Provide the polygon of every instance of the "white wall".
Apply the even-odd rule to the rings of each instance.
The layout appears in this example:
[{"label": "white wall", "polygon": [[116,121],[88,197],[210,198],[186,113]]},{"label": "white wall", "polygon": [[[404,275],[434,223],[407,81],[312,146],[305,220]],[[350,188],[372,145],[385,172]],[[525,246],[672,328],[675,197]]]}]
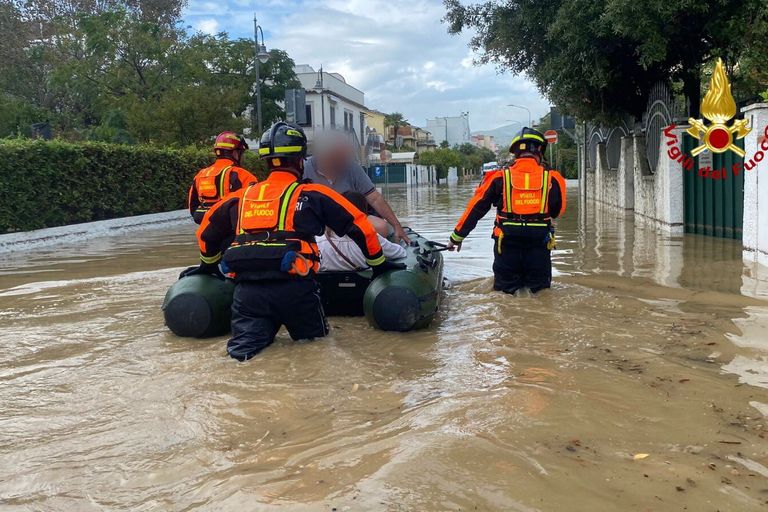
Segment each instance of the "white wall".
[{"label": "white wall", "polygon": [[[305,126],[304,129],[310,142],[314,140],[315,133],[323,129],[344,129],[344,116],[345,112],[352,114],[352,123],[351,128],[356,133],[358,142],[365,146],[366,126],[366,117],[362,114],[365,110],[365,98],[363,92],[346,83],[342,76],[336,73],[323,72],[323,92],[319,93],[314,88],[319,75],[310,66],[302,65],[296,67],[297,76],[306,94],[306,103],[311,106],[312,120],[311,126]],[[332,111],[335,111],[335,124],[331,123]]]},{"label": "white wall", "polygon": [[[682,234],[684,230],[684,209],[683,182],[684,170],[681,163],[673,160],[667,155],[668,148],[667,144],[660,144],[658,165],[654,174],[647,176],[647,161],[645,155],[645,137],[635,137],[633,162],[634,174],[634,206],[635,216],[652,223],[666,232],[674,234]],[[682,134],[688,126],[679,126],[672,131],[676,135],[680,145],[682,140]]]},{"label": "white wall", "polygon": [[416,164],[406,164],[406,183],[410,186],[415,186],[429,184],[435,182],[436,170],[433,166],[428,166]]},{"label": "white wall", "polygon": [[[743,232],[744,259],[749,262],[768,265],[768,151],[768,142],[764,142],[768,136],[766,128],[768,124],[768,104],[764,103],[750,105],[743,109],[745,116],[753,130],[745,137],[745,149],[746,153],[745,166],[750,160],[756,164],[751,170],[745,170]],[[760,151],[765,155],[759,163],[754,158]]]}]

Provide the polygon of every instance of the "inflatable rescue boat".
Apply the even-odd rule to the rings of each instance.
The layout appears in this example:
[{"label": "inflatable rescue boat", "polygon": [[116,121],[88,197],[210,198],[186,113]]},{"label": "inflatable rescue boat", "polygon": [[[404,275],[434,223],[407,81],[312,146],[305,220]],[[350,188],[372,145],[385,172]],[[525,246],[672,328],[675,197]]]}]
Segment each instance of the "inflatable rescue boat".
[{"label": "inflatable rescue boat", "polygon": [[[326,314],[330,316],[365,316],[373,327],[387,331],[407,331],[428,327],[439,307],[443,277],[443,258],[441,252],[444,246],[428,240],[408,228],[404,228],[412,242],[406,249],[406,257],[395,261],[406,265],[406,269],[390,271],[372,280],[372,270],[320,272],[316,278],[320,286],[323,304]],[[201,338],[224,335],[230,330],[230,312],[235,282],[206,275],[193,275],[182,278],[172,285],[166,294],[162,308],[166,324],[176,336]]]}]

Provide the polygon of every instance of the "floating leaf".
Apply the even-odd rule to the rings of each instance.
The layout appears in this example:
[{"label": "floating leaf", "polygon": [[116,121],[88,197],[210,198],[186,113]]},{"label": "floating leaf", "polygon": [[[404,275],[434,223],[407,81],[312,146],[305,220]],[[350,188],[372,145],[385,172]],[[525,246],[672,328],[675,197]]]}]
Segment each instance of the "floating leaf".
[{"label": "floating leaf", "polygon": [[646,458],[650,455],[646,453],[638,453],[633,456],[633,460],[641,460]]}]

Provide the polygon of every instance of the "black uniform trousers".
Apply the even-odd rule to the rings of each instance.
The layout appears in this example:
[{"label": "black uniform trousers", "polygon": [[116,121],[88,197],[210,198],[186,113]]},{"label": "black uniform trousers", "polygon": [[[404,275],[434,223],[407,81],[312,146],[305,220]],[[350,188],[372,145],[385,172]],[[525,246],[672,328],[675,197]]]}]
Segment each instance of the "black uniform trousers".
[{"label": "black uniform trousers", "polygon": [[552,273],[551,262],[551,252],[547,247],[549,240],[549,230],[531,229],[523,229],[527,232],[523,235],[505,235],[499,245],[497,238],[494,248],[494,261],[493,265],[494,277],[494,290],[502,291],[513,295],[519,289],[528,288],[534,293],[551,286]]},{"label": "black uniform trousers", "polygon": [[285,325],[292,339],[296,340],[323,337],[330,332],[322,306],[319,287],[314,279],[306,279],[282,279],[247,281],[237,283],[234,294],[231,323],[232,336],[227,345],[227,350],[230,356],[241,361],[249,359],[272,343],[281,326]]}]

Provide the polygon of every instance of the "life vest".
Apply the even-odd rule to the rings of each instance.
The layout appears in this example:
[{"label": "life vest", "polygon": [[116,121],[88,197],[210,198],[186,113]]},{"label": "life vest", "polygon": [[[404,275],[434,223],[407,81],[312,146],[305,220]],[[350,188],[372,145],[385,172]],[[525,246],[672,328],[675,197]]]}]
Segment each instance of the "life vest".
[{"label": "life vest", "polygon": [[207,211],[231,191],[231,172],[234,165],[225,160],[217,160],[214,164],[198,172],[194,179],[200,207],[197,209]]},{"label": "life vest", "polygon": [[497,226],[503,231],[513,231],[517,228],[526,227],[550,227],[551,220],[548,208],[548,202],[552,179],[551,172],[538,164],[532,165],[520,162],[502,171],[503,181],[503,195],[497,218]]},{"label": "life vest", "polygon": [[296,181],[289,183],[268,181],[250,185],[245,191],[240,201],[235,240],[223,257],[228,269],[236,273],[279,272],[294,276],[304,277],[319,270],[319,252],[313,234],[296,232],[293,228],[293,214],[297,210],[299,193],[302,185]]}]

